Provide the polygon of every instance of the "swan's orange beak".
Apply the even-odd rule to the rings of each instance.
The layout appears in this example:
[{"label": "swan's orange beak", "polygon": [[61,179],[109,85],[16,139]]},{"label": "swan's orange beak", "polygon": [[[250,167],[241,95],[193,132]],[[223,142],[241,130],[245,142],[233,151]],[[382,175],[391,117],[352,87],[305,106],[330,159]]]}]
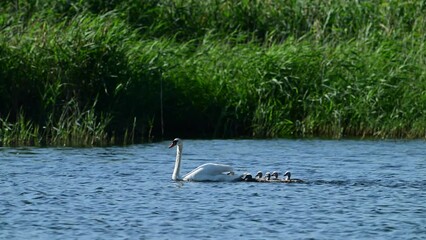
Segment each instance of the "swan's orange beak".
[{"label": "swan's orange beak", "polygon": [[175,146],[176,145],[176,141],[173,141],[169,146],[169,148],[171,148]]}]

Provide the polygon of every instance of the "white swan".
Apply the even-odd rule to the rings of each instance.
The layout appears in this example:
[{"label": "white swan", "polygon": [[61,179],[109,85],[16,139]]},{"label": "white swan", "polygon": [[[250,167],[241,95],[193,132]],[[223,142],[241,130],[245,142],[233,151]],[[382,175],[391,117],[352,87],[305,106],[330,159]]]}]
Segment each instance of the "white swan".
[{"label": "white swan", "polygon": [[247,182],[252,182],[256,181],[251,174],[252,173],[245,173],[241,176],[241,180]]},{"label": "white swan", "polygon": [[283,175],[285,178],[284,177],[282,181],[288,183],[303,183],[304,181],[300,179],[292,179],[291,177],[291,173],[290,171],[286,171],[284,175]]},{"label": "white swan", "polygon": [[279,173],[277,171],[273,171],[271,175],[271,177],[274,177],[270,180],[279,180],[278,175],[279,177]]},{"label": "white swan", "polygon": [[227,165],[211,163],[208,163],[201,165],[182,177],[180,175],[180,171],[182,154],[183,144],[181,139],[175,138],[172,142],[169,147],[170,148],[177,146],[176,159],[174,169],[172,176],[172,180],[177,181],[175,180],[192,181],[237,181],[241,179],[241,176],[235,176],[232,167]]},{"label": "white swan", "polygon": [[262,176],[260,173],[260,178],[257,179],[258,182],[269,182],[271,177],[271,173],[270,172],[266,172],[264,177],[262,179],[261,175]]},{"label": "white swan", "polygon": [[263,174],[262,171],[258,171],[255,177],[255,180],[258,181],[261,179],[262,179]]}]

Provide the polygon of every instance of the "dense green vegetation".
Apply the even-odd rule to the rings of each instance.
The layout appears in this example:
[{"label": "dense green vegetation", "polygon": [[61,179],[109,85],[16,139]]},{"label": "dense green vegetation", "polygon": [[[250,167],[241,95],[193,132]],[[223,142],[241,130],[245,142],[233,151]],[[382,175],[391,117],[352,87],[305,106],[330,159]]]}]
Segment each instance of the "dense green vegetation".
[{"label": "dense green vegetation", "polygon": [[206,1],[186,0],[114,0],[106,1],[92,0],[82,1],[17,0],[0,2],[0,145],[98,145],[130,143],[172,137],[335,137],[426,138],[426,3],[422,1],[349,1],[296,0],[275,1],[247,0],[210,0]]}]

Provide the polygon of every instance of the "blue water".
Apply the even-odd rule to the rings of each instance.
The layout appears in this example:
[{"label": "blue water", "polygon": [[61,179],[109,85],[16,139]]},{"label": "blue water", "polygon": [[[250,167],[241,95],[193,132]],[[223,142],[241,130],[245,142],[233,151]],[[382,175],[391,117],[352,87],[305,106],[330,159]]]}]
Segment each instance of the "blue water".
[{"label": "blue water", "polygon": [[0,148],[0,239],[182,239],[186,238],[205,239],[333,239],[426,239],[426,158],[424,141],[360,141],[346,140],[338,141],[316,140],[184,140],[182,174],[206,162],[214,162],[232,165],[237,173],[277,170],[281,172],[291,169],[292,177],[304,179],[306,183],[300,184],[239,182],[235,183],[222,183],[172,182],[171,177],[176,149],[167,149],[169,142],[165,142],[124,147],[92,148]]}]

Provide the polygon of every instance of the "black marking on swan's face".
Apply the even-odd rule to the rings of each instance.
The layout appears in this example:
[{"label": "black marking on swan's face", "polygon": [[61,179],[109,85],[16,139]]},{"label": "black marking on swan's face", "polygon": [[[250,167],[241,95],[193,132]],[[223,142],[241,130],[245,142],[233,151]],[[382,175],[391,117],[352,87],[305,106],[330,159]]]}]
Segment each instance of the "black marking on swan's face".
[{"label": "black marking on swan's face", "polygon": [[261,171],[258,171],[255,177],[258,178],[262,178],[263,174]]},{"label": "black marking on swan's face", "polygon": [[175,138],[169,146],[169,148],[171,148],[177,145],[180,141],[180,139],[179,138]]}]

